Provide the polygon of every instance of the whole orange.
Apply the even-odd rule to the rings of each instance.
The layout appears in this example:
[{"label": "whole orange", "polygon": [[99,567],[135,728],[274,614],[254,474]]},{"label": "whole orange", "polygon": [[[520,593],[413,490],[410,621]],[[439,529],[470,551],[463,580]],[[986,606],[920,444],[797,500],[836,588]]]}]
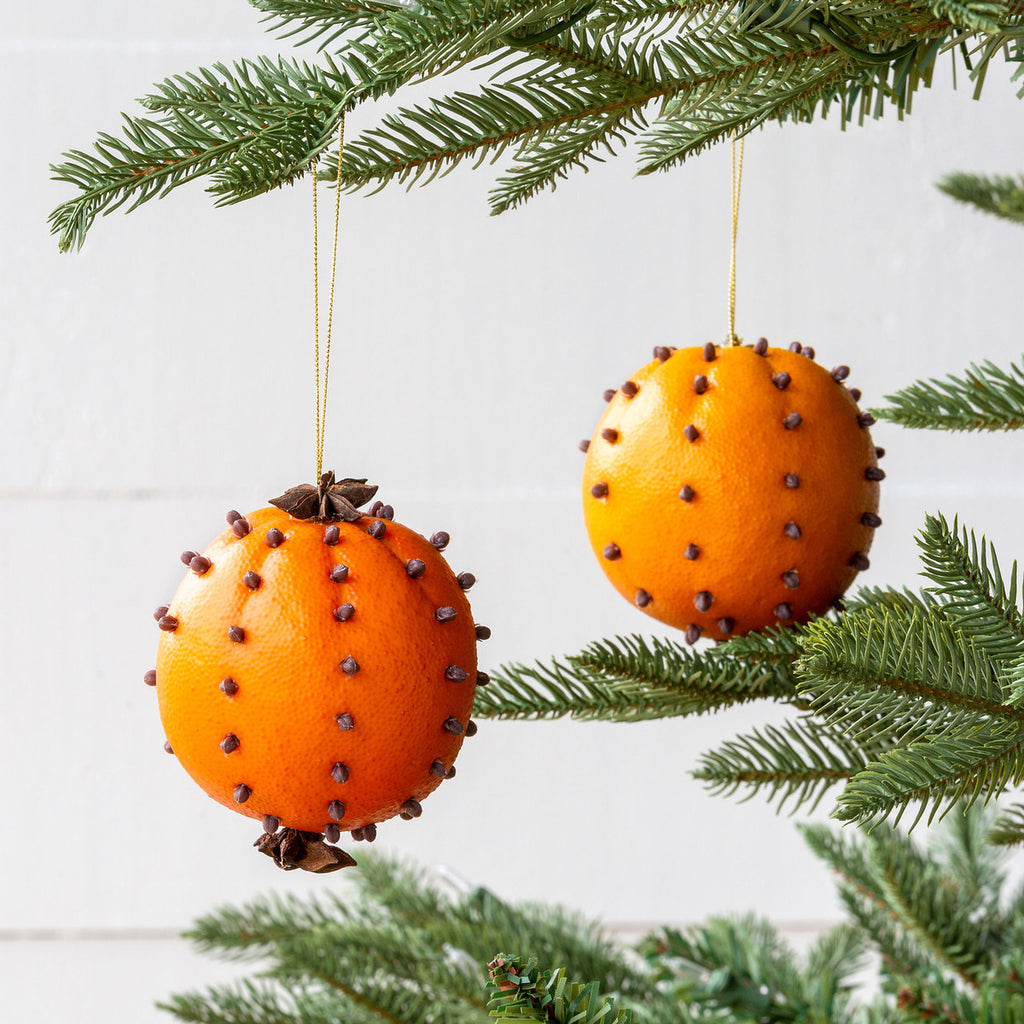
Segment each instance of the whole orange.
[{"label": "whole orange", "polygon": [[465,736],[476,731],[469,718],[478,679],[476,642],[489,632],[475,625],[465,591],[475,581],[468,572],[456,577],[440,552],[449,540],[443,532],[428,540],[391,519],[392,510],[377,503],[368,515],[350,508],[349,521],[299,518],[273,506],[243,516],[229,512],[229,527],[201,554],[185,552],[190,569],[169,606],[162,609],[155,681],[168,746],[188,773],[214,800],[244,815],[262,820],[268,834],[281,827],[337,838],[342,829],[372,840],[376,824],[395,815],[419,817],[421,801],[454,772],[454,762]]},{"label": "whole orange", "polygon": [[843,386],[848,367],[827,371],[815,363],[813,350],[794,343],[789,350],[771,348],[763,338],[754,346],[662,348],[619,389],[605,395],[610,401],[589,443],[583,477],[584,516],[591,545],[606,575],[620,593],[652,617],[685,630],[691,644],[701,636],[720,639],[777,624],[799,622],[828,609],[868,564],[867,553],[878,524],[879,481],[885,476],[867,428],[874,420],[856,407],[859,396]]}]

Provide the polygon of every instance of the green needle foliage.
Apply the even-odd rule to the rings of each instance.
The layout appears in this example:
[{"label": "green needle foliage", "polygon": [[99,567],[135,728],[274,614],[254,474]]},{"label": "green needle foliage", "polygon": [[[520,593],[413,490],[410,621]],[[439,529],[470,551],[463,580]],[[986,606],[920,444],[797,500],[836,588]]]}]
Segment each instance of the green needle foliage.
[{"label": "green needle foliage", "polygon": [[49,218],[63,250],[80,247],[97,215],[135,207],[204,176],[219,204],[246,200],[315,170],[333,180],[337,175],[336,139],[342,117],[360,104],[472,64],[478,73],[476,86],[401,109],[348,141],[340,174],[344,187],[377,189],[392,181],[425,183],[469,158],[477,165],[506,156],[512,161],[491,192],[492,212],[503,212],[621,148],[630,136],[639,135],[640,174],[669,169],[731,134],[744,135],[770,121],[806,122],[831,114],[844,122],[910,112],[915,91],[930,84],[939,61],[948,60],[974,81],[977,94],[993,61],[1009,61],[1016,79],[1022,74],[1024,10],[1013,0],[851,0],[841,5],[819,0],[493,0],[250,0],[279,35],[318,50],[318,65],[275,57],[224,64],[168,79],[140,102],[155,116],[125,116],[120,135],[101,133],[91,150],[72,150],[53,168],[54,177],[78,189]]},{"label": "green needle foliage", "polygon": [[1017,430],[1024,428],[1024,367],[1011,364],[1009,370],[1004,370],[987,361],[979,366],[972,364],[966,374],[918,382],[886,398],[890,406],[872,410],[875,417],[908,427],[956,431],[984,431]]},{"label": "green needle foliage", "polygon": [[[186,936],[200,949],[226,959],[260,964],[257,976],[238,983],[174,997],[163,1006],[181,1020],[223,1024],[323,1024],[345,1020],[346,1024],[483,1024],[491,1013],[507,1019],[626,1024],[631,1008],[636,1020],[653,1023],[681,1020],[668,1000],[650,986],[645,971],[602,935],[596,925],[558,907],[509,905],[482,888],[460,896],[445,893],[423,873],[386,858],[367,856],[352,877],[358,891],[342,896],[331,892],[310,900],[272,896],[239,908],[224,907],[199,920]],[[536,970],[509,956],[498,983],[516,967],[520,981],[507,990],[487,990],[487,963],[504,948],[528,949],[552,970]],[[598,991],[612,993],[624,1008],[616,1011]],[[530,1016],[535,1003],[542,1016]]]},{"label": "green needle foliage", "polygon": [[577,655],[547,664],[505,666],[477,696],[475,715],[496,718],[548,718],[564,716],[624,722],[707,713],[759,699],[794,708],[796,717],[742,734],[703,754],[693,774],[717,794],[763,795],[781,810],[814,809],[833,787],[843,786],[833,813],[837,818],[871,824],[913,810],[913,821],[944,815],[960,799],[967,804],[1001,797],[1024,781],[1024,623],[1016,565],[1004,575],[993,547],[967,530],[938,516],[928,518],[918,540],[929,585],[921,594],[881,590],[863,590],[837,618],[819,618],[798,629],[753,634],[700,652],[668,640],[631,637],[593,643]]},{"label": "green needle foliage", "polygon": [[627,1009],[615,1009],[614,1001],[600,995],[596,982],[585,983],[568,981],[564,967],[551,972],[540,969],[535,958],[527,960],[500,953],[490,965],[490,999],[488,1004],[491,1016],[499,1020],[550,1022],[557,1024],[632,1024],[632,1012]]},{"label": "green needle foliage", "polygon": [[938,187],[949,196],[962,202],[972,205],[981,210],[1018,223],[1024,223],[1024,177],[988,176],[961,172],[948,175],[938,183]]},{"label": "green needle foliage", "polygon": [[[555,906],[509,905],[484,889],[459,897],[443,895],[425,874],[385,858],[367,857],[353,877],[359,891],[350,897],[267,898],[238,909],[225,907],[199,920],[188,935],[203,951],[252,964],[253,975],[234,984],[171,997],[162,1007],[180,1020],[218,1024],[484,1024],[488,1019],[566,1024],[906,1024],[940,1020],[955,1024],[1013,1024],[1024,1019],[1024,901],[1008,887],[1002,852],[983,841],[993,828],[989,815],[960,809],[926,848],[884,824],[867,835],[814,826],[802,829],[811,849],[834,872],[848,920],[819,936],[799,958],[771,924],[752,915],[717,917],[685,928],[663,927],[650,933],[634,952],[611,945],[591,923]],[[879,976],[858,991],[872,952]]]}]

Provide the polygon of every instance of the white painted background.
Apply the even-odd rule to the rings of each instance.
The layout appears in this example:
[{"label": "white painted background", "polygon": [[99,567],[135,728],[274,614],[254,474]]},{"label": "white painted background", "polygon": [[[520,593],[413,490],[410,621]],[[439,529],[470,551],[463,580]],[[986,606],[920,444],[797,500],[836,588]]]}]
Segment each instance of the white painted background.
[{"label": "white painted background", "polygon": [[[226,508],[248,509],[312,474],[309,183],[229,210],[214,210],[200,188],[98,224],[83,254],[58,256],[44,217],[70,191],[48,180],[47,163],[118,124],[118,113],[162,76],[219,59],[280,50],[243,0],[84,5],[61,1],[6,11],[0,41],[5,140],[0,145],[0,345],[0,651],[0,810],[0,1020],[156,1022],[153,1000],[229,972],[190,954],[173,934],[211,906],[272,890],[312,893],[346,885],[343,877],[285,876],[249,849],[255,824],[214,805],[164,753],[153,693],[140,679],[155,657],[151,609],[174,592],[183,547],[202,547],[221,529]],[[582,457],[575,448],[602,410],[601,392],[647,359],[653,344],[698,344],[725,334],[729,154],[721,147],[673,173],[634,181],[629,158],[610,162],[503,218],[487,217],[488,172],[460,171],[426,189],[343,199],[342,267],[327,462],[345,474],[373,476],[404,522],[421,531],[450,530],[453,567],[476,572],[475,612],[494,628],[484,665],[574,651],[593,637],[650,629],[651,622],[614,595],[588,552],[575,493]],[[951,168],[1017,172],[1024,164],[1012,87],[996,67],[980,104],[945,87],[916,98],[914,117],[841,132],[837,124],[766,129],[748,141],[740,236],[739,333],[813,344],[825,364],[848,362],[868,404],[917,377],[960,370],[970,359],[1016,360],[1024,231],[955,206],[930,185]],[[775,713],[754,707],[735,715],[633,726],[485,723],[459,760],[459,778],[430,799],[420,822],[385,826],[377,846],[449,868],[510,898],[560,899],[621,926],[756,908],[795,932],[837,917],[828,874],[803,849],[790,821],[763,806],[711,798],[686,775],[698,751]],[[875,440],[888,448],[880,530],[866,582],[916,585],[914,534],[928,509],[959,514],[998,543],[1008,561],[1021,551],[1019,438],[914,434],[878,426]]]}]

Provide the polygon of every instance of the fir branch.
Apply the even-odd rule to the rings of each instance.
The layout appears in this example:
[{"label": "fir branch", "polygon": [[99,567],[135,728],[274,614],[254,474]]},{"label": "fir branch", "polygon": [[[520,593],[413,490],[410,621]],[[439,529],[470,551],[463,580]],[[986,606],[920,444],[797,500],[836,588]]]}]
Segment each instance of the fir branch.
[{"label": "fir branch", "polygon": [[477,717],[534,719],[566,717],[620,721],[635,721],[702,713],[758,699],[771,699],[799,704],[791,661],[795,654],[794,639],[774,633],[732,642],[707,651],[695,652],[675,642],[659,638],[623,637],[597,642],[567,660],[532,666],[506,665],[493,674],[490,685],[477,691],[474,713]]},{"label": "fir branch", "polygon": [[972,811],[962,806],[946,817],[931,857],[947,874],[955,879],[964,903],[970,905],[976,918],[984,917],[991,921],[998,919],[1000,894],[1005,878],[1005,852],[996,848],[988,841],[989,832],[994,825],[993,816],[980,807]]},{"label": "fir branch", "polygon": [[718,749],[703,753],[693,777],[707,783],[711,794],[729,796],[742,787],[747,790],[744,801],[766,790],[768,803],[777,801],[779,813],[791,799],[790,814],[802,808],[813,813],[828,789],[850,779],[883,750],[877,745],[863,745],[848,735],[805,717],[778,727],[770,725],[725,742]]},{"label": "fir branch", "polygon": [[990,928],[992,919],[979,914],[973,899],[973,885],[964,890],[956,876],[945,871],[935,859],[927,856],[904,837],[891,833],[884,833],[877,839],[866,843],[869,862],[887,906],[898,918],[903,929],[938,962],[975,987],[993,964],[993,946]]},{"label": "fir branch", "polygon": [[1019,581],[1016,561],[1012,566],[1008,579],[1004,578],[995,548],[982,537],[979,543],[973,531],[959,528],[957,519],[951,527],[942,515],[926,517],[926,525],[917,538],[926,574],[934,584],[930,590],[944,605],[973,647],[983,652],[1003,668],[1010,668],[1024,653],[1024,615],[1021,610]]},{"label": "fir branch", "polygon": [[[225,87],[233,95],[174,102],[157,118],[126,117],[123,136],[101,135],[95,153],[71,152],[54,173],[80,193],[55,211],[51,221],[65,248],[78,247],[97,214],[125,205],[128,210],[198,177],[210,176],[221,202],[236,202],[297,179],[329,148],[340,115],[363,99],[390,94],[412,81],[449,72],[477,59],[498,57],[510,78],[404,110],[349,143],[355,158],[342,175],[347,187],[379,187],[390,181],[429,180],[467,156],[488,160],[514,146],[518,164],[497,187],[491,199],[496,212],[516,205],[561,179],[572,167],[587,166],[646,123],[650,103],[661,103],[661,117],[646,138],[643,172],[669,166],[733,131],[746,132],[770,119],[806,121],[837,107],[845,121],[860,104],[860,116],[880,116],[887,105],[905,114],[917,89],[928,85],[938,51],[957,42],[979,88],[989,62],[1010,51],[1024,16],[1010,0],[983,4],[966,0],[907,1],[896,4],[852,0],[839,10],[824,0],[801,0],[766,13],[766,6],[722,0],[601,0],[596,4],[571,0],[429,0],[392,7],[390,0],[251,0],[272,27],[321,47],[329,67],[292,76],[283,62],[240,62],[232,73],[220,67],[214,93]],[[298,89],[282,108],[278,91],[285,83]],[[327,57],[324,48],[343,45],[343,56]]]},{"label": "fir branch", "polygon": [[683,931],[673,928],[657,929],[646,936],[637,949],[649,964],[652,982],[669,993],[686,1012],[688,1020],[781,1022],[794,1020],[811,1024],[828,1021],[834,1024],[852,1024],[855,1015],[850,1011],[853,973],[861,967],[867,944],[858,928],[844,923],[824,934],[811,946],[802,965],[771,924],[752,915],[722,918],[716,917]]},{"label": "fir branch", "polygon": [[547,81],[482,87],[478,95],[462,92],[387,115],[378,128],[371,129],[346,145],[342,182],[348,190],[370,185],[379,188],[391,180],[411,184],[423,179],[425,183],[471,156],[478,162],[496,159],[512,145],[548,139],[565,125],[603,116],[624,116],[637,102],[618,97],[612,104],[588,76]]},{"label": "fir branch", "polygon": [[1002,30],[1001,18],[1005,15],[1005,5],[990,0],[927,0],[926,7],[939,17],[947,20],[962,29],[971,29],[980,33],[997,34]]},{"label": "fir branch", "polygon": [[917,382],[885,398],[891,406],[871,410],[875,416],[907,427],[953,431],[966,430],[980,431],[1015,430],[1024,428],[1024,366],[1011,364],[1008,372],[985,360],[980,366],[972,364],[963,376],[948,375],[944,378]]},{"label": "fir branch", "polygon": [[822,1021],[834,1021],[846,1010],[850,999],[853,975],[863,968],[869,944],[861,930],[850,924],[844,923],[834,927],[817,938],[806,953],[806,964],[802,972],[804,993],[811,1010]]},{"label": "fir branch", "polygon": [[616,1009],[613,999],[601,994],[596,982],[582,983],[569,980],[564,967],[550,972],[539,968],[535,958],[525,959],[507,954],[499,954],[490,964],[491,980],[488,987],[490,1015],[499,1020],[522,1020],[563,1024],[631,1024],[633,1014],[627,1009]]},{"label": "fir branch", "polygon": [[517,164],[499,179],[489,195],[492,215],[499,214],[525,202],[546,187],[554,189],[557,181],[568,177],[570,171],[576,167],[588,170],[588,161],[604,162],[597,152],[602,148],[610,155],[615,155],[614,143],[621,145],[644,123],[640,112],[628,110],[608,116],[591,118],[573,125],[573,130],[532,146],[528,143],[522,147],[517,155]]},{"label": "fir branch", "polygon": [[[993,916],[979,913],[974,883],[959,874],[955,865],[969,855],[965,851],[947,867],[936,857],[923,854],[907,837],[884,825],[879,825],[868,835],[840,833],[821,825],[806,825],[799,828],[812,851],[840,875],[840,895],[849,912],[881,954],[886,971],[902,986],[909,979],[929,977],[946,968],[976,986],[997,957],[1001,939],[992,929]],[[1006,877],[996,870],[988,885],[998,896]],[[955,847],[959,839],[952,835],[947,843]],[[976,827],[983,831],[986,824],[982,821]]]},{"label": "fir branch", "polygon": [[265,15],[261,20],[271,30],[278,30],[280,38],[294,38],[297,45],[306,45],[316,41],[320,50],[324,50],[354,30],[365,30],[377,26],[385,16],[400,4],[370,0],[249,0],[250,4]]},{"label": "fir branch", "polygon": [[470,0],[420,0],[414,6],[395,11],[381,27],[374,40],[379,57],[377,67],[382,78],[403,81],[411,77],[424,78],[453,70],[494,50],[512,33],[527,26],[534,28],[572,15],[581,4],[580,0],[494,0],[482,6]]},{"label": "fir branch", "polygon": [[987,841],[993,845],[1005,847],[1018,845],[1024,843],[1024,804],[1017,803],[1003,810],[993,823],[987,834]]},{"label": "fir branch", "polygon": [[873,824],[894,813],[897,823],[912,803],[920,806],[911,828],[926,814],[928,823],[945,815],[961,798],[968,807],[978,800],[986,801],[1000,795],[1008,785],[1019,785],[1024,775],[1024,729],[1012,722],[992,720],[948,730],[936,738],[915,741],[885,752],[854,776],[840,795],[833,816],[840,820]]},{"label": "fir branch", "polygon": [[959,172],[947,175],[937,183],[937,187],[952,198],[988,213],[1018,223],[1024,223],[1024,177],[992,176]]},{"label": "fir branch", "polygon": [[742,48],[723,40],[716,48],[712,73],[707,73],[701,64],[697,73],[674,84],[664,115],[640,141],[639,175],[666,170],[731,135],[743,136],[772,119],[781,119],[788,115],[798,120],[810,119],[819,103],[826,107],[843,80],[845,58],[830,55],[827,47],[809,46],[795,52],[779,53],[779,48],[750,51],[751,40],[742,38]]},{"label": "fir branch", "polygon": [[338,68],[331,73],[292,61],[263,59],[238,61],[232,68],[219,64],[194,74],[167,79],[142,104],[162,115],[159,119],[125,116],[121,138],[103,133],[91,153],[76,150],[65,154],[66,162],[52,167],[54,178],[79,186],[80,195],[60,205],[50,216],[51,230],[59,235],[61,249],[80,248],[95,217],[128,204],[128,211],[202,176],[215,176],[211,190],[222,194],[222,202],[247,197],[295,179],[330,142],[352,84]]},{"label": "fir branch", "polygon": [[934,740],[948,733],[998,719],[1024,728],[1024,711],[1004,703],[1001,678],[985,650],[964,643],[962,634],[941,610],[884,606],[848,613],[835,623],[820,619],[806,627],[803,656],[799,663],[803,689],[813,695],[812,709],[831,725],[865,742],[906,743],[925,735]]}]

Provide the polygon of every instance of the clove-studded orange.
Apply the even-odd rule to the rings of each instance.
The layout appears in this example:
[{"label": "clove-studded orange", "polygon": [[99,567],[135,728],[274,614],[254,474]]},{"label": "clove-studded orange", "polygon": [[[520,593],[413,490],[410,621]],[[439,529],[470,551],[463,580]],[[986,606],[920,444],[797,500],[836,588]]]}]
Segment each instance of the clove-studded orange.
[{"label": "clove-studded orange", "polygon": [[619,388],[605,393],[609,403],[591,440],[580,445],[587,453],[583,477],[584,514],[591,545],[603,569],[619,593],[654,618],[684,630],[690,643],[703,636],[721,639],[774,625],[799,622],[828,610],[869,563],[867,555],[878,517],[881,448],[875,448],[869,433],[872,417],[858,409],[859,391],[845,387],[848,366],[828,371],[814,362],[814,350],[794,342],[788,349],[773,348],[762,338],[754,346],[655,348],[654,358]]},{"label": "clove-studded orange", "polygon": [[[465,736],[476,731],[469,717],[477,682],[487,681],[477,670],[476,643],[490,632],[474,623],[466,593],[475,580],[471,573],[454,574],[441,553],[450,539],[444,532],[427,539],[393,520],[393,510],[377,501],[367,514],[356,509],[376,490],[326,473],[319,487],[294,487],[271,506],[248,514],[228,513],[228,528],[201,554],[187,550],[181,558],[190,567],[169,606],[158,609],[161,631],[156,668],[146,681],[155,682],[168,747],[195,781],[218,803],[262,822],[269,837],[291,835],[293,862],[304,856],[302,839],[336,841],[344,829],[356,839],[374,839],[378,823],[394,816],[419,817],[422,800],[455,772],[454,763]],[[280,842],[269,851],[282,865]]]}]

